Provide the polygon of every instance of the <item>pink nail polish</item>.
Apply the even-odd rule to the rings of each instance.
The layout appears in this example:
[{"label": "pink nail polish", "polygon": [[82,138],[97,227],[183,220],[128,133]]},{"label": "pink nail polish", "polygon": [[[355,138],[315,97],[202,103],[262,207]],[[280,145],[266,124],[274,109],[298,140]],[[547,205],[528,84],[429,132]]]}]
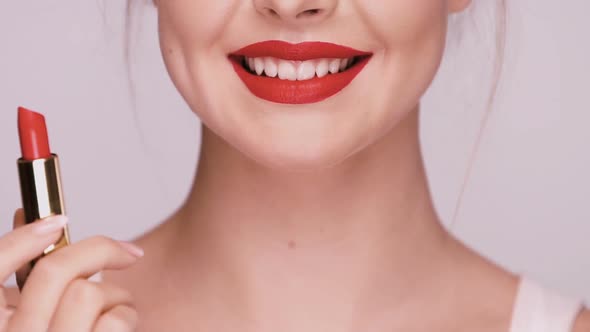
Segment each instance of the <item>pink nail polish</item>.
[{"label": "pink nail polish", "polygon": [[39,235],[46,235],[57,231],[63,229],[68,222],[68,218],[64,215],[56,215],[34,222],[33,225],[33,232]]},{"label": "pink nail polish", "polygon": [[134,256],[139,257],[143,257],[144,255],[144,253],[143,249],[129,242],[123,241],[119,241],[120,244],[130,253]]}]

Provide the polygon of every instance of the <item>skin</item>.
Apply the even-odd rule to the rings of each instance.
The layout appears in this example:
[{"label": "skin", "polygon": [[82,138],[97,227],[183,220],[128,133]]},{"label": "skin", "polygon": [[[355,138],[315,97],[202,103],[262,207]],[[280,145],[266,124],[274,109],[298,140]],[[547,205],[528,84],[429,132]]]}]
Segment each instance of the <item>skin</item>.
[{"label": "skin", "polygon": [[[470,4],[470,0],[251,0],[161,0],[157,2],[162,55],[173,83],[204,124],[201,152],[193,188],[182,206],[167,220],[135,241],[146,253],[139,261],[136,249],[102,237],[81,241],[46,257],[35,267],[19,300],[14,291],[6,291],[0,305],[5,307],[5,325],[13,328],[35,323],[36,332],[53,323],[77,331],[97,331],[102,319],[118,326],[108,331],[238,331],[272,332],[277,331],[508,331],[518,278],[472,251],[444,229],[434,210],[422,161],[418,136],[419,99],[433,80],[443,53],[448,15],[462,11]],[[270,103],[252,96],[233,71],[226,55],[248,44],[269,39],[280,39],[292,42],[312,40],[328,41],[375,53],[371,61],[351,85],[332,98],[315,104],[294,106]],[[0,252],[14,263],[0,267],[0,277],[5,277],[44,248],[57,234],[36,235],[28,224],[0,238]],[[102,286],[90,285],[83,277],[106,269]],[[574,331],[590,330],[589,314],[582,311]],[[22,305],[52,294],[63,294],[59,301],[42,301],[33,308]],[[51,287],[41,287],[42,279],[32,275],[50,271]]]}]

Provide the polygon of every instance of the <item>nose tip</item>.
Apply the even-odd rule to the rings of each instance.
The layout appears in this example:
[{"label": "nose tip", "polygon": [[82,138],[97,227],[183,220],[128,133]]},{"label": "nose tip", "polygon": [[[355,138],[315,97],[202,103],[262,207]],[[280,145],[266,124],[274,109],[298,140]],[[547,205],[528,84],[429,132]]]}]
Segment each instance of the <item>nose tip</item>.
[{"label": "nose tip", "polygon": [[338,0],[255,0],[255,5],[258,12],[267,17],[280,20],[287,23],[300,23],[314,21],[319,21],[329,16],[334,10]]}]

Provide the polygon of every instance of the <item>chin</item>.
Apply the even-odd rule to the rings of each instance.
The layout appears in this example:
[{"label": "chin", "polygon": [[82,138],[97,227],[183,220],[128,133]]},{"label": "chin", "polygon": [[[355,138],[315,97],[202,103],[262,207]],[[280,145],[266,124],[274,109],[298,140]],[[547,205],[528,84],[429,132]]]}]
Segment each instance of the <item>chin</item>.
[{"label": "chin", "polygon": [[316,135],[304,134],[300,131],[291,131],[290,134],[283,132],[277,135],[249,135],[231,137],[228,141],[238,152],[262,166],[269,169],[293,172],[311,172],[334,167],[344,162],[367,145],[366,141],[360,139],[349,132],[348,135]]},{"label": "chin", "polygon": [[244,151],[240,151],[259,164],[270,169],[291,172],[313,172],[334,167],[342,163],[356,151],[344,149],[333,151],[323,151],[322,149],[308,150],[304,149],[298,150],[287,150],[278,148],[276,151],[273,146],[270,148]]}]

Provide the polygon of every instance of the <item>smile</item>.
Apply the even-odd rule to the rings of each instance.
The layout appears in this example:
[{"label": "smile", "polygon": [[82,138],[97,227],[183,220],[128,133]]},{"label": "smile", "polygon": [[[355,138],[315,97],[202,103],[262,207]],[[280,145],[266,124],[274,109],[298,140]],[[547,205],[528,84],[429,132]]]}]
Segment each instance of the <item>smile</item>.
[{"label": "smile", "polygon": [[319,102],[334,95],[349,85],[362,70],[371,58],[372,54],[347,47],[323,42],[308,42],[297,44],[292,44],[280,41],[267,41],[247,46],[237,51],[231,53],[228,57],[239,77],[250,91],[257,97],[273,102],[285,104],[305,104]]}]

